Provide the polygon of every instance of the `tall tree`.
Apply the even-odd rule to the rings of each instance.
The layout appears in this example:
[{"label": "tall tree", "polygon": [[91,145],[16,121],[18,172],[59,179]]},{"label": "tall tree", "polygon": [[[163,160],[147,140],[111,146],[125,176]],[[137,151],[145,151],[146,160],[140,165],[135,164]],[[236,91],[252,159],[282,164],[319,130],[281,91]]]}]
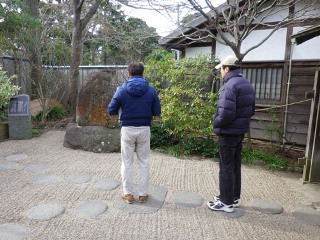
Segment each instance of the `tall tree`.
[{"label": "tall tree", "polygon": [[[33,36],[32,41],[29,41],[28,48],[30,54],[31,66],[31,80],[33,85],[32,90],[32,98],[36,98],[37,96],[37,92],[36,88],[41,84],[42,73],[41,68],[42,68],[41,55],[40,43],[41,35],[41,25],[36,25],[29,29],[30,36]],[[26,10],[27,14],[29,14],[31,18],[38,19],[39,19],[39,0],[22,0],[27,6]]]},{"label": "tall tree", "polygon": [[[70,112],[73,116],[74,120],[76,119],[76,111],[78,91],[78,86],[79,68],[81,60],[81,56],[83,43],[82,39],[83,35],[83,31],[98,9],[102,2],[106,2],[106,4],[109,4],[109,1],[103,0],[91,0],[93,1],[87,0],[88,1],[82,0],[73,0],[72,4],[73,8],[73,14],[74,24],[72,38],[72,57],[70,69],[70,82],[71,86],[69,100]],[[84,12],[85,7],[86,3],[88,8],[87,12]]]}]

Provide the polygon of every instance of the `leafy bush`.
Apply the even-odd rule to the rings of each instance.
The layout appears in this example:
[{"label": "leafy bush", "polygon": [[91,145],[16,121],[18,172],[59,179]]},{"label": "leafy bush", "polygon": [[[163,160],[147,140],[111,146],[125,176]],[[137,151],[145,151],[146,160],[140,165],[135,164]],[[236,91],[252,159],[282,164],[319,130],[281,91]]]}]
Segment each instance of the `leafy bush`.
[{"label": "leafy bush", "polygon": [[217,100],[217,94],[211,92],[212,86],[215,79],[213,72],[215,62],[207,56],[203,55],[193,58],[187,58],[174,62],[172,54],[164,52],[156,52],[153,58],[150,57],[146,65],[145,75],[152,85],[158,90],[162,108],[162,118],[161,123],[166,127],[170,134],[176,136],[177,138],[203,136],[210,136],[212,133],[212,120],[215,112]]},{"label": "leafy bush", "polygon": [[0,65],[0,121],[2,121],[6,119],[7,117],[7,108],[11,97],[17,94],[20,89],[21,88],[17,86],[12,83],[12,82],[15,77],[16,76],[8,77],[5,71],[2,71],[2,67]]},{"label": "leafy bush", "polygon": [[[66,112],[63,106],[61,105],[55,105],[53,106],[49,106],[49,111],[48,109],[46,119],[49,120],[58,120],[63,118],[66,114]],[[37,115],[33,117],[33,120],[37,122],[41,122],[44,117],[44,111],[40,111]]]},{"label": "leafy bush", "polygon": [[[212,120],[215,113],[218,97],[216,93],[212,93],[212,85],[216,78],[213,71],[215,63],[206,56],[199,56],[195,58],[187,58],[177,61],[173,61],[173,55],[163,50],[158,49],[147,59],[145,75],[148,80],[158,90],[162,108],[162,116],[160,122],[152,126],[151,133],[151,147],[171,155],[178,156],[200,155],[204,157],[219,157],[219,144],[212,139]],[[274,154],[265,152],[252,150],[243,148],[242,159],[244,163],[251,164],[258,160],[263,160],[270,169],[281,169],[286,168],[287,164],[286,160],[281,157]]]},{"label": "leafy bush", "polygon": [[287,169],[288,165],[288,163],[283,157],[273,154],[266,152],[265,152],[258,150],[251,150],[248,148],[243,148],[242,157],[243,164],[244,163],[249,164],[253,164],[256,160],[260,160],[264,161],[267,165],[269,169]]}]

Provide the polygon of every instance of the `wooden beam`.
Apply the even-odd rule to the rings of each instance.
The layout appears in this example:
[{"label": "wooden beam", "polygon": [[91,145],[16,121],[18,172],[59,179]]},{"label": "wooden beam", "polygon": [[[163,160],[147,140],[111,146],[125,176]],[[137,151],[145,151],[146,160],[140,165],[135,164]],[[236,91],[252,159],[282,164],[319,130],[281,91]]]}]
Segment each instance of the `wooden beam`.
[{"label": "wooden beam", "polygon": [[316,74],[315,82],[317,82],[316,87],[317,85],[317,89],[315,89],[315,96],[316,96],[314,110],[316,110],[315,114],[316,116],[315,118],[314,129],[311,129],[311,131],[314,130],[314,137],[312,147],[312,152],[310,162],[310,169],[309,182],[316,182],[320,183],[320,93],[319,95],[320,89],[320,73],[319,70]]}]

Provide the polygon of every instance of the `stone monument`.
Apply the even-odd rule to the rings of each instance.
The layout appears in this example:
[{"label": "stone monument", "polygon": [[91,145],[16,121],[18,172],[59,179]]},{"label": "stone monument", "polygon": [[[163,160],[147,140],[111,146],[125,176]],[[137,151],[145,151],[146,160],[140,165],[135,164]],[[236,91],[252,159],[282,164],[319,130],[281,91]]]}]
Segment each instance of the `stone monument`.
[{"label": "stone monument", "polygon": [[9,133],[9,139],[23,140],[32,138],[32,126],[30,108],[30,100],[29,96],[25,94],[21,94],[10,98],[8,113]]},{"label": "stone monument", "polygon": [[66,134],[64,140],[64,146],[74,149],[80,149],[88,151],[100,153],[105,152],[120,152],[120,127],[118,123],[118,116],[110,116],[107,112],[107,107],[111,100],[116,89],[126,79],[118,79],[113,72],[97,72],[95,73],[89,74],[85,83],[80,89],[78,97],[77,110],[76,117],[77,123],[70,123],[67,125]]}]

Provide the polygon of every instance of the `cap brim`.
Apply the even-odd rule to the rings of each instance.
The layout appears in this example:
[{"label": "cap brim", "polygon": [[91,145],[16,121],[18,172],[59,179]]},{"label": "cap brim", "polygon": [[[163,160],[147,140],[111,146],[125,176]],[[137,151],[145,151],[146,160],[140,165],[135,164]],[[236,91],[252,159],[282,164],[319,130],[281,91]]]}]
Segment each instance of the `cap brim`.
[{"label": "cap brim", "polygon": [[216,67],[215,65],[215,69],[220,69],[222,67],[222,63],[218,64]]}]

